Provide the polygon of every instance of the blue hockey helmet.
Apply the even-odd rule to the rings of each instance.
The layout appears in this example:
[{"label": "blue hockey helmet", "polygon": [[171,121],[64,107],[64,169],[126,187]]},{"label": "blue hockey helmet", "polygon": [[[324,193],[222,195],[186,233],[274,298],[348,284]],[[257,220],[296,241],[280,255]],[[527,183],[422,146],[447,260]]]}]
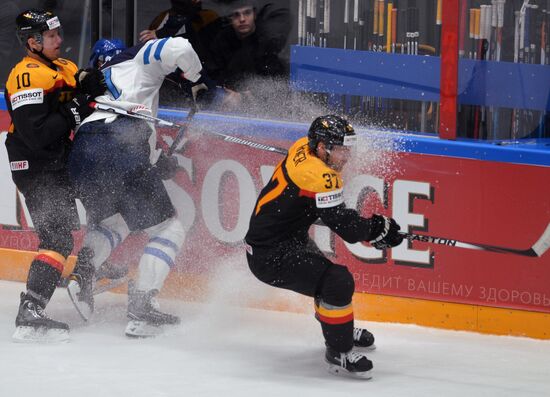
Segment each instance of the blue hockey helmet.
[{"label": "blue hockey helmet", "polygon": [[122,41],[118,39],[99,39],[95,44],[92,50],[89,63],[90,67],[96,68],[109,61],[115,56],[120,53],[126,49],[126,47]]}]

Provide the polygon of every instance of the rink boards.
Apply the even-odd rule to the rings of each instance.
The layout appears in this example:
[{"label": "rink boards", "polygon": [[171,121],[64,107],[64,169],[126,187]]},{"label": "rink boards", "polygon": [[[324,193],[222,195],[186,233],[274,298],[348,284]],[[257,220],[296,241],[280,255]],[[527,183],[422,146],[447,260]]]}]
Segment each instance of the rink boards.
[{"label": "rink boards", "polygon": [[[550,221],[550,152],[545,142],[529,143],[523,145],[440,141],[433,137],[358,130],[362,138],[354,170],[345,176],[348,204],[367,216],[373,212],[395,217],[405,230],[469,242],[522,249],[531,247]],[[435,245],[417,241],[383,252],[362,244],[347,244],[323,227],[314,226],[311,235],[323,251],[336,262],[347,265],[356,278],[355,315],[361,319],[414,323],[439,327],[502,334],[521,335],[550,339],[550,252],[538,258],[463,249],[448,245],[446,239]],[[200,299],[219,264],[232,263],[240,270],[246,267],[242,242],[257,194],[283,156],[223,141],[207,133],[215,131],[285,148],[295,139],[305,134],[307,125],[245,119],[204,113],[196,116],[192,132],[180,158],[181,171],[167,186],[188,233],[185,244],[168,281],[165,294],[185,299]],[[0,278],[23,281],[37,243],[24,203],[12,183],[3,144],[0,151],[0,177],[4,191],[0,199],[0,248]],[[128,262],[134,267],[145,240],[143,236],[134,236],[115,253],[115,260]],[[266,301],[263,306],[293,310],[310,310],[303,306],[297,307]],[[177,119],[186,115],[180,112],[165,110],[158,116]],[[170,142],[172,131],[161,131],[162,142]],[[82,236],[76,233],[77,248]],[[75,263],[73,257],[65,272]]]}]

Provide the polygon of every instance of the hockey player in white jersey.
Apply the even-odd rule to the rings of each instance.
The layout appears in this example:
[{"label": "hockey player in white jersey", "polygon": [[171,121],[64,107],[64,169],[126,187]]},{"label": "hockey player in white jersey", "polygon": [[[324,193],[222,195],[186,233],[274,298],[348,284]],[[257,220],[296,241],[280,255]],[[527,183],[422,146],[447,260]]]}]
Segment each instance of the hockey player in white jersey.
[{"label": "hockey player in white jersey", "polygon": [[[184,241],[185,232],[162,182],[172,177],[177,169],[177,161],[155,149],[156,135],[153,127],[144,121],[116,116],[108,112],[96,111],[83,122],[76,135],[69,161],[69,171],[88,216],[88,230],[68,287],[70,297],[83,318],[88,320],[94,309],[93,292],[94,273],[113,251],[132,231],[145,231],[149,238],[139,262],[136,285],[129,285],[128,313],[129,321],[125,331],[126,335],[139,337],[156,335],[162,325],[179,323],[180,319],[176,316],[159,311],[155,299],[167,276]],[[177,71],[188,81],[194,83],[193,89],[206,89],[200,60],[188,41],[182,38],[165,38],[127,49],[102,66],[108,90],[104,96],[96,98],[96,101],[131,110],[143,109],[156,117],[158,107],[159,89],[166,75]]]}]

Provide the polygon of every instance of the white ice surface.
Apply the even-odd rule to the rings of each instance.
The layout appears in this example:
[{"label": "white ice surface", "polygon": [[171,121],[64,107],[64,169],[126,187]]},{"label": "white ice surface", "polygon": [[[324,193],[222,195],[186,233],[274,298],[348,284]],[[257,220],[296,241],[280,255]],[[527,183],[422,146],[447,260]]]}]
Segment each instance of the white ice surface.
[{"label": "white ice surface", "polygon": [[47,310],[52,318],[67,321],[71,326],[71,342],[47,345],[18,344],[11,341],[20,292],[25,286],[20,283],[0,281],[0,397],[48,397],[127,396],[134,397],[191,396],[287,397],[360,396],[437,396],[452,397],[497,396],[501,397],[550,396],[550,342],[524,338],[489,336],[472,333],[446,331],[408,325],[357,322],[367,327],[376,335],[378,349],[368,355],[374,364],[374,378],[368,381],[341,378],[328,374],[323,359],[323,344],[319,326],[311,315],[284,313],[225,306],[223,300],[208,304],[191,304],[178,301],[161,301],[162,307],[182,316],[182,325],[152,339],[135,340],[124,337],[126,296],[108,293],[98,296],[97,303],[98,312],[89,324],[84,324],[74,310],[64,290],[57,290]]}]

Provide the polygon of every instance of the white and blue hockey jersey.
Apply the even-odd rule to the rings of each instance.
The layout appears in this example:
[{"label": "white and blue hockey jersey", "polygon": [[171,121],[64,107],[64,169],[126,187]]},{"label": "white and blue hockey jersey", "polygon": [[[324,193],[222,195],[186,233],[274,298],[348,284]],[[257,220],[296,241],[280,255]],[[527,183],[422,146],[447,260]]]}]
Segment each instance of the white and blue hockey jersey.
[{"label": "white and blue hockey jersey", "polygon": [[[145,111],[156,117],[158,111],[159,91],[165,77],[179,68],[183,72],[185,79],[195,83],[201,76],[202,65],[198,56],[187,39],[179,37],[170,37],[156,40],[151,40],[142,45],[129,48],[114,58],[102,67],[108,89],[105,95],[98,96],[95,101],[128,110]],[[113,121],[117,118],[112,113],[96,110],[93,114],[86,118],[82,124],[98,120]],[[151,142],[152,150],[152,164],[156,161],[154,146],[154,134],[152,134]]]}]

